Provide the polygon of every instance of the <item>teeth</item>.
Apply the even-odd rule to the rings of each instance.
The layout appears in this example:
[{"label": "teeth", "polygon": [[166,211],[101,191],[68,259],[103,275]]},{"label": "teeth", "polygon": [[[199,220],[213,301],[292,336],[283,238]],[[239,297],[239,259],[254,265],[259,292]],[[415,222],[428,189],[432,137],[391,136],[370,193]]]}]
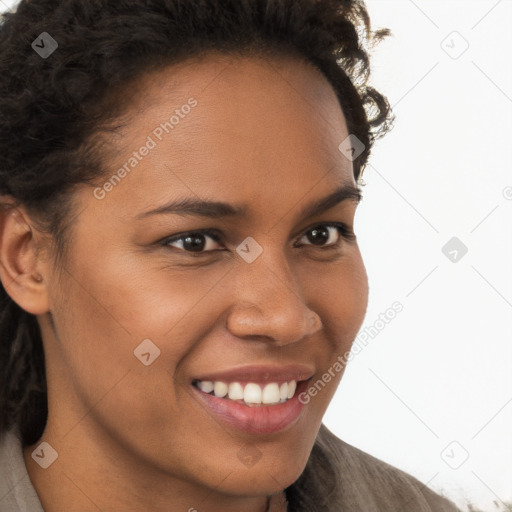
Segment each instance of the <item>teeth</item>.
[{"label": "teeth", "polygon": [[280,400],[284,402],[285,401],[288,399],[288,383],[286,382],[280,386]]},{"label": "teeth", "polygon": [[270,383],[272,384],[267,384],[263,390],[262,395],[262,403],[267,404],[274,404],[279,403],[280,399],[280,389],[277,383]]},{"label": "teeth", "polygon": [[263,386],[255,383],[246,383],[245,388],[238,382],[227,383],[220,381],[200,381],[196,382],[196,386],[202,391],[209,394],[213,393],[216,397],[229,399],[235,401],[244,401],[246,405],[272,405],[285,402],[293,397],[295,393],[297,382],[294,380],[280,384],[274,383],[269,383]]},{"label": "teeth", "polygon": [[244,390],[240,383],[236,382],[229,384],[229,394],[228,392],[229,399],[234,400],[243,400],[244,398]]},{"label": "teeth", "polygon": [[262,392],[261,387],[257,384],[252,383],[248,383],[245,387],[244,392],[244,400],[246,404],[261,404],[262,398]]},{"label": "teeth", "polygon": [[296,381],[293,380],[288,383],[288,394],[287,398],[290,399],[293,397],[296,389]]},{"label": "teeth", "polygon": [[217,380],[214,384],[214,393],[216,397],[220,397],[221,398],[227,395],[228,391],[228,387],[226,383],[218,381]]},{"label": "teeth", "polygon": [[214,390],[214,385],[212,381],[199,381],[198,384],[199,389],[206,393],[209,393]]}]

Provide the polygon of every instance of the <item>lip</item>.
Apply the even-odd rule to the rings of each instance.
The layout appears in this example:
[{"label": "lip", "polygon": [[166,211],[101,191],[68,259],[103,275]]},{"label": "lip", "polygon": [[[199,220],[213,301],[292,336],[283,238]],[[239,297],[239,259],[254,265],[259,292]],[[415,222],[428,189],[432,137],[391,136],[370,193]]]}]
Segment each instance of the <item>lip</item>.
[{"label": "lip", "polygon": [[[269,434],[279,432],[290,428],[299,421],[305,406],[297,397],[307,388],[308,382],[314,374],[314,370],[311,366],[299,364],[288,364],[286,365],[253,365],[243,366],[196,376],[191,381],[191,389],[200,402],[216,420],[231,428],[251,434]],[[198,381],[219,381],[227,383],[238,382],[243,385],[250,382],[262,385],[269,383],[281,384],[293,380],[297,381],[297,386],[294,396],[283,403],[272,405],[265,405],[251,406],[224,398],[220,398],[202,391],[194,385]]]},{"label": "lip", "polygon": [[292,428],[299,420],[306,405],[299,401],[298,397],[308,386],[308,380],[298,381],[294,396],[283,403],[275,405],[268,405],[248,406],[238,402],[208,394],[202,391],[195,386],[191,385],[192,392],[198,397],[201,404],[221,423],[231,428],[251,434],[270,434]]},{"label": "lip", "polygon": [[271,382],[282,383],[294,380],[298,382],[310,379],[314,374],[314,370],[311,366],[296,364],[290,364],[288,365],[253,365],[233,368],[222,371],[200,375],[193,378],[191,382],[202,381],[220,381],[228,383],[235,382],[244,383],[251,382],[259,384],[265,384]]}]

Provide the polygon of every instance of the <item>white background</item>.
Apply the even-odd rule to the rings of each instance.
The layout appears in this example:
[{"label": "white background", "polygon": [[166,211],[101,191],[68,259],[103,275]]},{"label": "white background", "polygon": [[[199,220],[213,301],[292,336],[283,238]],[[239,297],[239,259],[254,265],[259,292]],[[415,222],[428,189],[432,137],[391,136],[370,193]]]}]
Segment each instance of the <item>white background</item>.
[{"label": "white background", "polygon": [[[367,4],[374,28],[389,27],[395,36],[387,38],[373,52],[372,84],[387,95],[396,115],[395,129],[377,143],[364,176],[363,199],[356,217],[356,231],[370,280],[370,302],[363,328],[372,325],[397,299],[405,308],[372,339],[351,362],[324,420],[328,427],[346,441],[410,473],[464,507],[468,500],[488,512],[499,510],[492,502],[512,501],[512,199],[512,172],[511,159],[512,136],[512,0],[435,1],[367,0]],[[454,263],[444,255],[441,249],[454,235],[468,247],[467,254]],[[456,31],[469,43],[468,50],[455,59],[466,45]]]},{"label": "white background", "polygon": [[[397,300],[405,308],[373,338],[350,363],[339,390],[326,415],[324,423],[342,439],[416,476],[436,491],[444,493],[464,509],[467,500],[489,512],[498,510],[492,502],[512,501],[512,174],[511,170],[512,58],[512,0],[367,0],[373,27],[389,27],[394,34],[373,51],[373,84],[388,96],[396,116],[395,129],[375,146],[365,177],[364,198],[357,213],[356,230],[370,280],[370,303],[362,330],[370,326]],[[452,263],[440,249],[454,236],[468,247],[468,253]],[[10,7],[14,2],[3,1],[0,6]]]}]

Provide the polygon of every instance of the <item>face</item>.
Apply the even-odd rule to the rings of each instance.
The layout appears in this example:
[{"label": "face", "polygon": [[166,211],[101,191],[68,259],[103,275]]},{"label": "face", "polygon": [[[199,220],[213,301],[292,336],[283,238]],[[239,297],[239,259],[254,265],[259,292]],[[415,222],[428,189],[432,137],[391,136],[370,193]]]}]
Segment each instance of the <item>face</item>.
[{"label": "face", "polygon": [[[72,227],[69,250],[63,267],[55,268],[47,281],[53,325],[41,318],[48,367],[49,411],[48,428],[56,437],[93,440],[99,457],[107,457],[121,468],[136,464],[140,473],[173,479],[219,493],[249,497],[272,493],[293,483],[304,469],[324,414],[344,371],[331,371],[331,380],[304,405],[297,397],[318,380],[349,349],[361,325],[367,306],[367,278],[356,240],[351,235],[357,203],[346,191],[355,187],[352,164],[337,148],[349,134],[333,89],[318,71],[295,60],[272,60],[211,56],[197,63],[183,63],[145,77],[140,94],[130,107],[130,122],[109,141],[105,176],[94,189],[85,185],[74,194],[78,215]],[[346,190],[322,210],[312,211],[312,207],[341,188]]]}]

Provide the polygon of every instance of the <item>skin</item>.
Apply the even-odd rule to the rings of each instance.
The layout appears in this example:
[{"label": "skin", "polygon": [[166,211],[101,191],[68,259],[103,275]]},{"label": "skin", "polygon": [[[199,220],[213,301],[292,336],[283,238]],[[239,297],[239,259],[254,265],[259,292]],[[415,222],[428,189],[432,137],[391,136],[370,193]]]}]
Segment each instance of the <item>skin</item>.
[{"label": "skin", "polygon": [[[42,438],[58,452],[58,460],[44,470],[30,456],[40,442],[23,450],[28,472],[46,512],[66,511],[72,502],[74,511],[119,510],[135,511],[265,511],[268,497],[292,484],[303,471],[326,409],[341,378],[341,371],[305,408],[298,422],[285,431],[266,435],[247,434],[219,423],[191,394],[190,381],[193,376],[250,364],[303,363],[315,369],[314,382],[350,347],[364,319],[368,297],[367,276],[356,240],[346,240],[333,229],[331,240],[339,247],[327,250],[313,244],[306,236],[315,225],[341,221],[353,229],[357,202],[348,200],[315,217],[300,217],[301,208],[328,195],[342,183],[355,185],[352,164],[337,148],[349,133],[333,89],[317,69],[295,60],[211,55],[200,62],[185,62],[144,77],[129,109],[132,116],[124,129],[108,142],[112,152],[105,156],[107,179],[145,142],[149,134],[192,96],[199,104],[102,199],[97,199],[88,185],[73,192],[78,215],[71,229],[69,250],[63,265],[55,263],[51,239],[36,228],[23,206],[2,213],[1,277],[14,301],[37,317],[42,331],[48,376],[49,420]],[[205,198],[248,207],[247,217],[215,219],[167,214],[135,219],[138,215],[180,197]],[[161,242],[165,237],[206,228],[217,229],[223,236],[219,243],[207,237],[209,253],[196,258],[177,244],[166,246]],[[147,337],[162,351],[149,367],[134,357],[134,349]],[[250,235],[264,250],[250,265],[237,255],[236,247]],[[257,448],[263,456],[252,468],[243,465],[236,454],[243,447]]]}]

